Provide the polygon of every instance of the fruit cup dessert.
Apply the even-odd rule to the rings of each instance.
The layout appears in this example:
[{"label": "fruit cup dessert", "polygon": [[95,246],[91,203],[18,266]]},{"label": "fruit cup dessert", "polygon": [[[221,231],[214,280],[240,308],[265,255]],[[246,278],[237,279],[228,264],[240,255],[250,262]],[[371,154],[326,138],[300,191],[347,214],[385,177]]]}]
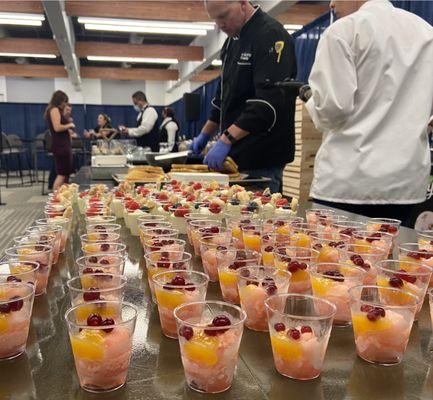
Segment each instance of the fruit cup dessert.
[{"label": "fruit cup dessert", "polygon": [[79,276],[80,275],[96,273],[107,273],[115,275],[122,275],[124,271],[125,262],[125,258],[122,256],[114,254],[95,254],[93,255],[80,257],[76,259],[76,263],[78,267]]},{"label": "fruit cup dessert", "polygon": [[335,211],[328,209],[309,209],[305,211],[306,216],[306,220],[308,224],[315,225],[328,226],[332,224],[333,218],[334,214],[335,216]]},{"label": "fruit cup dessert", "polygon": [[173,251],[169,252],[165,251],[154,251],[156,252],[151,252],[144,255],[146,265],[148,282],[152,297],[152,299],[156,304],[156,300],[152,278],[155,274],[163,272],[167,272],[169,270],[192,270],[191,259],[192,257],[190,253],[184,252],[178,251],[180,252]]},{"label": "fruit cup dessert", "polygon": [[235,216],[231,215],[226,215],[226,225],[228,229],[231,229],[232,233],[233,242],[236,248],[243,249],[244,247],[243,237],[242,230],[242,226],[260,223],[256,216],[252,213],[248,213],[248,215],[239,215]]},{"label": "fruit cup dessert", "polygon": [[97,224],[91,224],[86,226],[86,229],[87,233],[100,232],[114,233],[118,233],[119,234],[121,229],[121,225],[112,223],[99,224],[95,223]]},{"label": "fruit cup dessert", "polygon": [[[231,240],[231,230],[228,228],[224,228],[219,225],[221,221],[211,221],[211,220],[205,223],[201,220],[199,225],[193,225],[192,235],[194,251],[196,256],[201,256],[201,248],[200,243],[203,238],[209,236],[218,236],[213,243],[225,244]],[[198,223],[200,221],[195,221]]]},{"label": "fruit cup dessert", "polygon": [[227,233],[221,233],[210,236],[205,236],[200,239],[200,251],[203,269],[209,276],[211,282],[218,282],[217,255],[219,251],[223,251],[227,250],[230,246],[230,242],[231,238]]},{"label": "fruit cup dessert", "polygon": [[[196,221],[205,221],[211,219],[202,215],[204,214],[191,212],[186,214],[185,213],[186,227],[186,232],[188,239],[190,245],[192,245],[192,237],[191,233],[192,229],[192,225],[190,225]],[[220,224],[217,226],[221,226]]]},{"label": "fruit cup dessert", "polygon": [[421,249],[429,251],[433,251],[433,230],[427,230],[423,231],[417,232],[418,239],[418,243],[420,248]]},{"label": "fruit cup dessert", "polygon": [[378,247],[363,245],[362,248],[362,252],[354,251],[358,246],[353,245],[349,245],[348,248],[339,250],[339,262],[348,265],[355,265],[364,269],[366,273],[363,285],[376,285],[377,271],[377,266],[379,262],[387,258],[387,252],[383,249]]},{"label": "fruit cup dessert", "polygon": [[[391,260],[380,261],[377,268],[378,272],[377,281],[378,286],[390,287],[402,290],[401,297],[402,302],[406,301],[406,292],[410,293],[417,297],[419,302],[415,317],[421,310],[428,286],[432,275],[433,269],[419,262]],[[396,304],[400,299],[395,299]],[[399,296],[398,292],[395,296]]]},{"label": "fruit cup dessert", "polygon": [[366,273],[364,269],[354,265],[349,265],[338,263],[320,263],[310,266],[310,275],[312,290],[314,296],[326,299],[335,305],[337,309],[333,323],[336,326],[347,326],[351,323],[349,290],[354,287],[362,284],[365,278]]},{"label": "fruit cup dessert", "polygon": [[250,266],[252,267],[243,267],[238,270],[238,287],[241,307],[246,312],[247,316],[245,326],[251,330],[268,332],[268,324],[264,301],[270,296],[277,294],[282,294],[287,293],[290,282],[291,274],[287,271],[280,270],[272,267]]},{"label": "fruit cup dessert", "polygon": [[102,243],[96,242],[94,243],[86,244],[82,244],[82,249],[84,256],[89,256],[103,253],[107,254],[124,256],[126,251],[126,245],[122,243],[110,242],[104,242]]},{"label": "fruit cup dessert", "polygon": [[52,265],[53,253],[53,247],[46,245],[31,245],[22,245],[9,248],[5,250],[6,255],[12,260],[22,262],[35,262],[39,264],[36,276],[37,277],[36,282],[35,295],[38,296],[46,293],[50,273]]},{"label": "fruit cup dessert", "polygon": [[352,319],[356,348],[358,356],[368,362],[383,365],[394,365],[400,363],[404,355],[413,323],[418,301],[417,297],[408,292],[404,293],[404,303],[401,302],[403,291],[390,287],[368,286],[358,286],[350,289]]},{"label": "fruit cup dessert", "polygon": [[67,310],[65,317],[68,327],[70,341],[80,386],[87,391],[96,393],[113,391],[121,387],[125,384],[132,352],[132,342],[138,309],[133,305],[125,302],[107,301],[100,301],[92,303],[98,309],[113,309],[118,311],[112,316],[107,316],[96,313],[90,313],[84,321],[80,318],[85,314],[80,310],[89,304],[79,304]]},{"label": "fruit cup dessert", "polygon": [[156,232],[162,232],[158,229],[173,229],[170,223],[166,221],[161,220],[159,221],[155,221],[149,222],[151,221],[141,222],[139,225],[139,237],[141,245],[144,247],[146,241],[152,239],[161,237],[174,238],[178,236],[178,230],[170,230],[165,232],[168,234],[164,235],[159,234]]},{"label": "fruit cup dessert", "polygon": [[39,225],[45,226],[43,225],[54,226],[59,226],[62,228],[60,236],[60,251],[62,254],[65,250],[66,246],[67,239],[68,240],[71,228],[72,220],[71,218],[59,217],[55,217],[51,218],[41,219],[36,220],[36,225],[41,226]]},{"label": "fruit cup dessert", "polygon": [[317,263],[338,263],[339,259],[339,250],[347,248],[350,241],[350,236],[338,233],[333,233],[315,232],[310,235],[311,239],[311,247],[319,252]]},{"label": "fruit cup dessert", "polygon": [[25,282],[4,282],[0,284],[0,360],[5,359],[11,359],[19,356],[25,351],[28,335],[33,304],[35,286]]},{"label": "fruit cup dessert", "polygon": [[26,235],[39,236],[41,241],[50,240],[54,239],[52,244],[53,250],[53,258],[52,263],[54,264],[58,262],[59,256],[61,252],[61,234],[62,228],[58,226],[52,225],[51,226],[45,225],[41,225],[37,226],[33,226],[26,229]]},{"label": "fruit cup dessert", "polygon": [[274,250],[275,265],[278,269],[291,272],[291,277],[289,291],[291,293],[307,294],[311,292],[311,286],[309,270],[310,266],[317,263],[319,253],[317,250],[300,247],[284,246],[286,247],[279,247]]},{"label": "fruit cup dessert", "polygon": [[216,301],[207,301],[185,304],[180,306],[175,309],[174,313],[178,330],[180,350],[187,384],[193,390],[204,393],[219,393],[227,390],[231,387],[236,369],[238,358],[238,353],[243,331],[243,326],[246,316],[245,312],[238,307],[227,303]]},{"label": "fruit cup dessert", "polygon": [[253,250],[259,252],[261,251],[261,244],[262,228],[261,224],[250,224],[248,225],[243,225],[241,226],[243,241],[245,249]]},{"label": "fruit cup dessert", "polygon": [[[433,249],[429,250],[420,246],[419,243],[404,243],[398,246],[399,259],[402,264],[402,268],[404,269],[404,262],[414,262],[419,264],[423,264],[433,269]],[[433,275],[428,286],[433,287]]]},{"label": "fruit cup dessert", "polygon": [[364,253],[367,246],[372,246],[380,248],[385,252],[386,256],[392,253],[393,239],[393,235],[387,232],[363,230],[357,230],[352,234],[351,243],[354,245],[353,250],[357,252]]},{"label": "fruit cup dessert", "polygon": [[115,223],[116,219],[116,217],[115,216],[107,215],[95,215],[93,216],[86,216],[85,220],[86,222],[86,227],[87,225],[104,224],[110,224]]},{"label": "fruit cup dessert", "polygon": [[278,217],[268,218],[264,220],[262,225],[264,233],[274,233],[284,235],[289,235],[291,228],[291,222],[296,221],[301,223],[303,222],[302,218],[285,216],[286,217]]},{"label": "fruit cup dessert", "polygon": [[228,248],[230,249],[217,251],[217,264],[219,281],[223,299],[227,302],[236,304],[240,303],[238,288],[238,281],[237,270],[243,267],[250,266],[259,266],[261,257],[260,253],[254,251]]},{"label": "fruit cup dessert", "polygon": [[25,261],[16,261],[12,259],[3,259],[0,263],[0,283],[11,282],[24,282],[36,286],[39,263],[35,262]]},{"label": "fruit cup dessert", "polygon": [[352,237],[354,232],[358,230],[364,230],[366,226],[365,223],[359,221],[343,220],[335,220],[337,221],[333,221],[331,226],[332,230],[338,233],[344,234]]},{"label": "fruit cup dessert", "polygon": [[393,245],[395,245],[397,237],[399,233],[399,228],[401,224],[401,221],[396,219],[378,218],[373,218],[367,221],[366,226],[367,230],[375,232],[377,231],[389,233],[393,236]]},{"label": "fruit cup dessert", "polygon": [[115,243],[119,242],[120,238],[120,234],[118,233],[106,232],[91,232],[93,233],[85,234],[81,235],[80,238],[82,245],[85,246],[91,244],[111,243]]},{"label": "fruit cup dessert", "polygon": [[432,332],[433,330],[433,288],[432,288],[428,290],[429,302],[429,307],[431,320],[432,328]]},{"label": "fruit cup dessert", "polygon": [[164,272],[153,275],[152,279],[154,287],[162,331],[165,336],[169,338],[177,339],[178,335],[175,318],[173,313],[175,308],[185,303],[200,302],[205,300],[209,279],[207,275],[203,273],[194,271],[175,270],[168,272]]},{"label": "fruit cup dessert", "polygon": [[290,245],[292,246],[310,248],[312,243],[310,235],[314,233],[319,232],[321,228],[316,225],[305,223],[300,223],[296,221],[291,224]]},{"label": "fruit cup dessert", "polygon": [[261,238],[261,248],[262,264],[267,267],[273,267],[275,264],[274,251],[279,245],[277,242],[277,235],[273,233],[264,233]]},{"label": "fruit cup dessert", "polygon": [[294,294],[290,293],[272,296],[265,300],[268,319],[270,336],[274,360],[276,370],[282,375],[297,380],[309,380],[317,378],[321,373],[331,331],[333,319],[336,312],[336,306],[330,302],[320,298],[308,295]]},{"label": "fruit cup dessert", "polygon": [[181,252],[185,251],[185,247],[186,243],[183,239],[167,239],[161,236],[160,238],[148,240],[144,245],[144,254],[156,251],[162,251],[169,252],[174,251]]},{"label": "fruit cup dessert", "polygon": [[41,233],[29,233],[23,236],[18,236],[13,238],[14,244],[18,246],[23,245],[47,245],[53,247],[53,259],[52,263],[53,265],[57,263],[59,258],[59,252],[54,252],[56,238],[52,235]]}]

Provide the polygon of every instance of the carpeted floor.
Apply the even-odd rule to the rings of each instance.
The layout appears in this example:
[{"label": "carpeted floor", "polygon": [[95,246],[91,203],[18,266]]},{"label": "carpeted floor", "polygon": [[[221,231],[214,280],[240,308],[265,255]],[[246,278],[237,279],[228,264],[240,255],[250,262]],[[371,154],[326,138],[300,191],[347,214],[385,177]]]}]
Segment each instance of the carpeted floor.
[{"label": "carpeted floor", "polygon": [[[41,184],[33,184],[33,186],[20,187],[17,185],[20,180],[13,178],[9,181],[13,187],[7,188],[1,187],[2,202],[7,204],[0,207],[0,256],[4,253],[4,249],[11,245],[13,237],[22,235],[27,227],[31,225],[38,218],[43,218],[43,206],[47,199],[47,196],[41,196]],[[4,184],[3,179],[1,184]]]}]

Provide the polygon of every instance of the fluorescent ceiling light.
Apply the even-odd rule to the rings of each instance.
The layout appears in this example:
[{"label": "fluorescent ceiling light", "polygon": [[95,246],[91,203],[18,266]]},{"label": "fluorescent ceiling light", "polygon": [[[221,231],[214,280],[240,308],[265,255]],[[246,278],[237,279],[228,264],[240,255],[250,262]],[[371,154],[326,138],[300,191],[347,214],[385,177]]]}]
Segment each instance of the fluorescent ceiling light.
[{"label": "fluorescent ceiling light", "polygon": [[42,54],[22,53],[8,53],[0,52],[0,57],[25,57],[40,58],[44,58],[55,59],[57,56],[53,54]]},{"label": "fluorescent ceiling light", "polygon": [[117,62],[140,63],[164,64],[177,64],[179,59],[174,59],[152,58],[129,57],[123,57],[101,56],[95,56],[89,55],[86,60],[93,61],[100,61]]},{"label": "fluorescent ceiling light", "polygon": [[286,30],[295,31],[299,30],[303,28],[303,25],[291,24],[285,24],[284,27]]},{"label": "fluorescent ceiling light", "polygon": [[211,65],[214,66],[222,66],[222,60],[218,59],[216,59],[212,61]]},{"label": "fluorescent ceiling light", "polygon": [[0,25],[14,25],[37,26],[41,26],[43,21],[45,20],[45,16],[42,14],[37,14],[15,13],[0,13]]},{"label": "fluorescent ceiling light", "polygon": [[207,31],[203,29],[187,29],[165,28],[150,27],[130,26],[104,25],[94,24],[85,24],[85,29],[90,30],[120,32],[158,34],[184,35],[189,36],[205,36],[207,33]]}]

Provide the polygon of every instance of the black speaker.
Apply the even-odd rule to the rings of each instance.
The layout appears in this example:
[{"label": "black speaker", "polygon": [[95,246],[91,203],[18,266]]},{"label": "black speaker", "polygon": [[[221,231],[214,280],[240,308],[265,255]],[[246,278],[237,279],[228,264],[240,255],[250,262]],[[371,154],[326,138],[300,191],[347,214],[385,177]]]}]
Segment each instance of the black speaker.
[{"label": "black speaker", "polygon": [[189,93],[184,93],[183,97],[184,111],[184,117],[186,121],[198,121],[200,118],[200,96],[199,94]]}]

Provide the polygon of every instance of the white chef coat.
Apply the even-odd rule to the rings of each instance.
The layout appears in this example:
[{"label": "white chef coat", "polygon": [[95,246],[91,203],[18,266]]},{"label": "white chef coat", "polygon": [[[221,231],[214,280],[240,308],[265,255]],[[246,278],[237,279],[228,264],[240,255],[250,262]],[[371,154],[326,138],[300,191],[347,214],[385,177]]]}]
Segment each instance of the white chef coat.
[{"label": "white chef coat", "polygon": [[168,140],[168,148],[170,152],[173,148],[175,144],[176,138],[176,134],[178,130],[178,125],[175,123],[171,117],[166,117],[163,121],[160,126],[160,130],[166,123],[165,128],[167,132]]},{"label": "white chef coat", "polygon": [[139,121],[142,115],[141,124],[136,128],[128,128],[128,132],[129,136],[136,137],[140,137],[147,134],[151,132],[155,125],[157,121],[158,117],[157,111],[152,106],[148,106],[137,115],[137,121]]},{"label": "white chef coat", "polygon": [[326,201],[359,204],[413,204],[425,201],[430,167],[430,158],[427,134],[427,123],[433,112],[433,27],[416,15],[394,7],[388,0],[370,0],[356,12],[337,21],[326,30],[319,43],[313,68],[310,77],[312,96],[306,105],[316,127],[324,133],[322,144],[316,156],[313,181],[310,194],[314,198]]}]

